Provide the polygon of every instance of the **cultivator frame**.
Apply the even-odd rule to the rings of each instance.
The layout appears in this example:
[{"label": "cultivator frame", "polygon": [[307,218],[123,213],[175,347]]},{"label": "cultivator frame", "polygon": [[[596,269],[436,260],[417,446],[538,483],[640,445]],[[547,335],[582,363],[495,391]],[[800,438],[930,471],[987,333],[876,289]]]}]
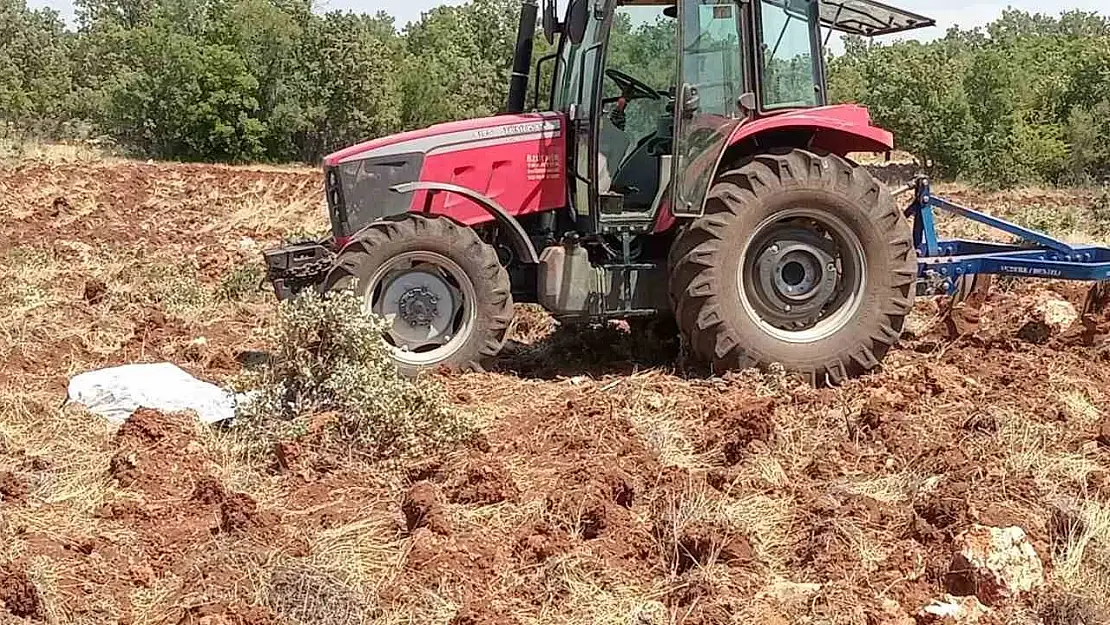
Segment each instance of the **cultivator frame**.
[{"label": "cultivator frame", "polygon": [[[1004,275],[1064,280],[1101,281],[1110,279],[1110,247],[1069,244],[1051,236],[963,206],[933,195],[928,177],[919,177],[907,190],[913,190],[914,198],[906,212],[913,220],[914,238],[918,259],[918,294],[933,293],[956,294],[961,279],[969,279],[978,274]],[[958,215],[1016,237],[1020,243],[1005,243],[960,239],[940,239],[935,228],[935,210]]]}]

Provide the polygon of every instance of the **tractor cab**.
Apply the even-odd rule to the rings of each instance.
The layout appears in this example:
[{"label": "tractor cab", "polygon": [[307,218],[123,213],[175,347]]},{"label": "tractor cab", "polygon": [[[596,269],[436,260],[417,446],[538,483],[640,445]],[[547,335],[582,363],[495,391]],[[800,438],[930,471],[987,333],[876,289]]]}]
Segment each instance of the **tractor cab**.
[{"label": "tractor cab", "polygon": [[[587,231],[666,230],[674,218],[702,215],[709,184],[728,148],[736,143],[737,128],[760,119],[826,106],[827,99],[823,47],[833,31],[872,36],[933,25],[930,19],[870,0],[681,0],[571,0],[562,23],[555,20],[555,0],[544,0],[542,25],[548,42],[559,41],[556,53],[536,63],[555,62],[548,108],[565,113],[571,121],[573,153],[571,199],[578,227]],[[804,123],[792,126],[795,134],[806,127]]]}]

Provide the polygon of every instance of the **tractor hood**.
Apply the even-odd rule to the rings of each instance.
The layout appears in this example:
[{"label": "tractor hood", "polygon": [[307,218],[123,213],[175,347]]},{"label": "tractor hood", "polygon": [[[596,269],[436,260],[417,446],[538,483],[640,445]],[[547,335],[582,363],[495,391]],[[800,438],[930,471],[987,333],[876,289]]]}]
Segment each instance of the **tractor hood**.
[{"label": "tractor hood", "polygon": [[[393,192],[399,185],[415,182],[456,185],[500,203],[514,214],[561,207],[565,201],[563,116],[557,112],[503,115],[445,123],[364,142],[328,155],[324,160],[325,187],[334,236],[339,239],[349,236],[374,221],[411,210],[414,205],[423,206],[425,191]],[[428,206],[463,223],[472,224],[489,219],[488,213],[476,204],[440,195]]]},{"label": "tractor hood", "polygon": [[325,166],[332,167],[352,161],[374,157],[404,154],[426,154],[430,152],[448,150],[452,147],[475,142],[500,141],[512,142],[521,135],[542,134],[555,134],[560,127],[558,114],[529,113],[496,116],[441,123],[422,129],[401,133],[367,141],[327,155],[324,159]]}]

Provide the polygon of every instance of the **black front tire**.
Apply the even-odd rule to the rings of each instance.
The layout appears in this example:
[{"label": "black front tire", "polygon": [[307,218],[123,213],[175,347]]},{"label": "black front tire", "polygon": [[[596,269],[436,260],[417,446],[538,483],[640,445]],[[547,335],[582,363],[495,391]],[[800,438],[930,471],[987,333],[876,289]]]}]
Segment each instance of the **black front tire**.
[{"label": "black front tire", "polygon": [[[722,371],[777,363],[817,385],[836,384],[874,368],[900,336],[905,318],[913,306],[916,260],[910,224],[896,207],[888,191],[865,170],[833,155],[819,155],[799,148],[755,156],[737,168],[720,175],[709,192],[705,215],[691,223],[679,236],[670,254],[670,294],[677,321],[694,353]],[[781,212],[801,207],[826,213],[851,230],[863,251],[859,303],[849,319],[830,335],[807,341],[785,340],[742,303],[738,274],[745,251],[761,225]]]},{"label": "black front tire", "polygon": [[474,230],[443,216],[410,214],[395,220],[386,220],[372,224],[344,248],[323,284],[324,291],[354,287],[357,293],[365,299],[372,278],[383,265],[398,255],[410,252],[431,252],[444,256],[457,264],[473,288],[475,316],[466,336],[459,338],[460,343],[456,349],[442,359],[432,363],[415,365],[395,359],[402,375],[414,376],[424,370],[442,367],[450,370],[481,371],[495,358],[503,346],[514,316],[509,275],[499,261],[495,249],[481,240]]}]

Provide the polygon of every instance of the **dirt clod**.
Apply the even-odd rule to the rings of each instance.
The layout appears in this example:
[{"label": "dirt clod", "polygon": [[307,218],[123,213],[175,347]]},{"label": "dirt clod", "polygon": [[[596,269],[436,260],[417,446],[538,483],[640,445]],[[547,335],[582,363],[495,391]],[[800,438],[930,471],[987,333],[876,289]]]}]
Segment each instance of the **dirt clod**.
[{"label": "dirt clod", "polygon": [[492,505],[503,501],[516,499],[517,489],[511,477],[500,462],[493,460],[484,460],[473,463],[465,469],[460,477],[449,482],[445,489],[451,502],[472,505]]},{"label": "dirt clod", "polygon": [[1106,416],[1100,423],[1096,439],[1099,445],[1106,447],[1110,447],[1110,416]]},{"label": "dirt clod", "polygon": [[35,620],[43,620],[42,600],[38,589],[31,581],[22,567],[15,565],[0,567],[0,602],[10,614],[17,617]]},{"label": "dirt clod", "polygon": [[6,501],[16,501],[21,500],[29,494],[29,485],[25,479],[17,475],[11,471],[2,471],[0,474],[0,496]]},{"label": "dirt clod", "polygon": [[228,493],[220,503],[220,517],[219,530],[226,532],[239,532],[266,527],[273,524],[274,520],[269,515],[260,513],[257,508],[257,504],[250,496],[243,493]]},{"label": "dirt clod", "polygon": [[292,441],[280,441],[274,444],[274,455],[278,471],[289,471],[296,467],[304,457],[304,452],[299,443]]},{"label": "dirt clod", "polygon": [[130,566],[129,573],[132,580],[138,585],[145,588],[151,587],[155,581],[155,574],[153,568],[147,563],[141,563]]},{"label": "dirt clod", "polygon": [[930,529],[938,532],[945,537],[950,538],[967,526],[968,520],[969,507],[966,497],[966,485],[959,483],[945,485],[935,492],[930,493],[914,504],[913,508],[919,520],[925,523]]},{"label": "dirt clod", "polygon": [[109,463],[109,475],[117,480],[120,486],[126,487],[131,485],[139,478],[140,474],[138,467],[136,455],[132,452],[126,451],[122,451],[113,455]]},{"label": "dirt clod", "polygon": [[86,281],[83,290],[83,296],[84,300],[93,305],[99,304],[104,300],[107,293],[107,285],[101,280],[93,278]]},{"label": "dirt clod", "polygon": [[744,457],[753,441],[768,441],[773,436],[774,426],[770,416],[776,404],[775,397],[756,397],[743,402],[732,410],[711,414],[707,424],[707,435],[702,446],[705,451],[716,450],[720,453],[726,466],[734,465]]},{"label": "dirt clod", "polygon": [[219,480],[212,476],[206,475],[198,480],[191,496],[191,500],[207,504],[214,504],[223,502],[226,498],[226,494],[222,485]]},{"label": "dirt clod", "polygon": [[429,482],[423,481],[413,485],[405,495],[401,506],[407,528],[409,532],[425,527],[437,534],[447,535],[451,533],[450,522],[442,503],[442,497],[437,487]]},{"label": "dirt clod", "polygon": [[118,439],[123,440],[129,439],[139,442],[153,443],[173,433],[173,427],[167,418],[160,411],[144,408],[139,408],[121,425],[116,435]]},{"label": "dirt clod", "polygon": [[1042,345],[1048,342],[1053,333],[1053,329],[1047,323],[1042,320],[1030,320],[1019,329],[1017,333],[1018,338],[1035,345]]}]

